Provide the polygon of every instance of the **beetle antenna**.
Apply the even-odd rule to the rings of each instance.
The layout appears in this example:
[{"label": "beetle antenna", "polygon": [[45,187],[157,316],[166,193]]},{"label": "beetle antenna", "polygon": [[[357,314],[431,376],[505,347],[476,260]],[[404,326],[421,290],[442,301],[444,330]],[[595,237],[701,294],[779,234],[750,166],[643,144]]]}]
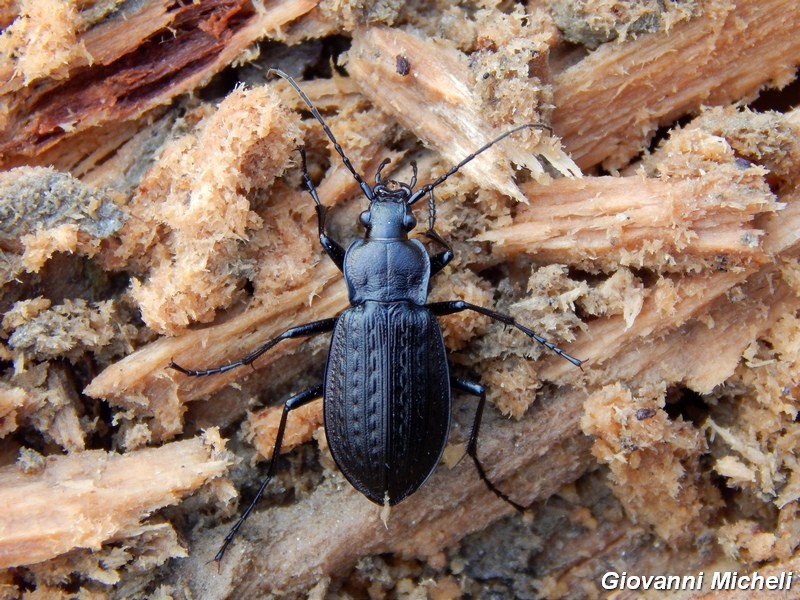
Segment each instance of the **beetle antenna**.
[{"label": "beetle antenna", "polygon": [[276,75],[287,81],[295,90],[304,102],[309,108],[312,114],[320,124],[326,134],[333,144],[334,148],[341,158],[345,166],[351,173],[360,186],[366,197],[371,201],[374,196],[372,190],[355,169],[339,143],[337,141],[332,131],[326,123],[318,110],[292,77],[281,70],[277,69],[269,69],[267,75],[268,77]]},{"label": "beetle antenna", "polygon": [[553,131],[551,127],[540,123],[529,123],[514,128],[502,134],[493,140],[487,143],[476,151],[466,157],[447,172],[434,181],[425,185],[416,192],[409,200],[408,205],[415,203],[434,188],[442,183],[468,163],[479,155],[510,135],[522,130],[532,128],[550,131],[551,136]]},{"label": "beetle antenna", "polygon": [[429,203],[428,201],[429,209],[428,213],[429,225],[429,231],[433,231],[434,227],[436,214],[435,207],[435,201],[433,191],[431,188],[429,191]]}]

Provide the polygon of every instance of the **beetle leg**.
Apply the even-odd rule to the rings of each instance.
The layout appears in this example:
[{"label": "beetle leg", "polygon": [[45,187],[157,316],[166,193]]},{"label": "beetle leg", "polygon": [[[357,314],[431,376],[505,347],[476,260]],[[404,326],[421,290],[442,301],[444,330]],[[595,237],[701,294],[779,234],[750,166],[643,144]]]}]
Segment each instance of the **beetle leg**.
[{"label": "beetle leg", "polygon": [[511,316],[489,309],[460,300],[451,301],[432,303],[425,306],[435,315],[440,316],[451,314],[467,310],[471,310],[490,317],[507,325],[512,326],[519,330],[532,339],[546,347],[574,365],[580,368],[584,360],[573,357],[557,346],[515,320]]},{"label": "beetle leg", "polygon": [[205,376],[225,372],[238,367],[251,364],[258,358],[281,341],[288,339],[307,336],[332,331],[338,318],[334,317],[293,327],[288,329],[276,337],[270,340],[241,359],[225,365],[201,370],[193,370],[185,368],[172,361],[167,366],[189,376]]},{"label": "beetle leg", "polygon": [[264,492],[268,484],[275,474],[277,461],[281,448],[289,412],[307,404],[323,395],[323,385],[317,385],[301,392],[290,398],[285,402],[275,441],[274,447],[266,475],[253,499],[226,536],[214,559],[217,563],[221,561],[226,550],[245,521],[254,509]]},{"label": "beetle leg", "polygon": [[480,384],[464,379],[456,377],[451,377],[451,386],[468,394],[479,398],[478,404],[467,449],[467,453],[472,459],[480,477],[490,491],[520,512],[524,512],[527,508],[510,499],[506,494],[495,486],[487,476],[484,468],[477,455],[477,444],[480,426],[486,401],[486,395],[485,388]]},{"label": "beetle leg", "polygon": [[337,242],[328,236],[325,225],[326,223],[326,216],[328,208],[321,203],[318,194],[307,170],[307,165],[305,149],[299,146],[298,150],[302,159],[302,174],[305,185],[315,204],[318,220],[319,239],[322,246],[326,253],[333,261],[340,270],[343,270],[345,251],[343,247]]},{"label": "beetle leg", "polygon": [[[429,190],[429,206],[428,217],[429,225],[428,230],[423,234],[428,238],[443,247],[444,250],[431,257],[431,277],[439,272],[451,261],[454,256],[452,249],[448,243],[443,239],[439,233],[435,231],[435,218],[436,214],[433,190]],[[412,162],[414,170],[414,175],[411,185],[412,189],[416,181],[416,163]]]},{"label": "beetle leg", "polygon": [[424,235],[446,249],[430,257],[431,269],[431,277],[440,271],[453,259],[454,255],[453,251],[449,244],[433,229],[429,229]]}]

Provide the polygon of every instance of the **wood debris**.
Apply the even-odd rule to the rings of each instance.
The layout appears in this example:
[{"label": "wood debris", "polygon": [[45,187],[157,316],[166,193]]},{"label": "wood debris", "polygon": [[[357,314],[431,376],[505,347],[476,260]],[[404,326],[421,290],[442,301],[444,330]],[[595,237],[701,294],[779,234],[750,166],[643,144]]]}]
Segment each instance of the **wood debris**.
[{"label": "wood debris", "polygon": [[[60,555],[74,548],[99,549],[103,543],[127,537],[136,532],[141,520],[158,508],[177,502],[184,495],[196,490],[207,481],[222,474],[230,463],[217,432],[209,432],[206,437],[172,443],[158,448],[146,449],[121,455],[92,450],[61,457],[50,456],[38,473],[22,472],[14,465],[3,467],[2,497],[4,504],[15,508],[6,512],[0,525],[0,564],[3,568],[40,562]],[[163,467],[153,471],[158,463]]]},{"label": "wood debris", "polygon": [[[539,122],[531,113],[518,110],[518,106],[508,107],[509,115],[504,115],[502,130],[486,119],[484,106],[474,92],[472,76],[466,56],[453,48],[392,29],[372,28],[355,37],[347,62],[350,74],[372,101],[427,143],[442,150],[449,163],[455,164],[514,125]],[[530,170],[532,177],[541,180],[545,178],[545,171],[537,155],[545,159],[563,175],[580,175],[577,167],[560,148],[549,146],[553,142],[538,132],[536,143],[527,148],[519,141],[506,143],[505,160],[500,160],[500,150],[489,150],[465,167],[465,172],[500,192],[523,202],[528,201],[512,181],[509,160]],[[396,70],[396,56],[406,56],[413,67],[414,85],[408,85]]]},{"label": "wood debris", "polygon": [[[8,60],[3,67],[6,83],[0,90],[3,101],[4,125],[0,143],[1,164],[8,166],[30,161],[73,135],[136,117],[207,82],[211,76],[242,56],[251,44],[264,35],[310,10],[316,3],[312,1],[288,0],[266,9],[263,5],[244,1],[177,4],[166,0],[156,0],[113,12],[101,22],[83,32],[87,25],[79,15],[69,14],[56,21],[64,30],[51,32],[62,54],[55,57],[30,39],[31,31],[48,31],[53,8],[60,14],[60,1],[30,2],[37,9],[21,13],[4,38],[12,47],[7,49]],[[15,30],[15,23],[30,23],[27,27]],[[41,83],[35,86],[29,85],[33,80]]]},{"label": "wood debris", "polygon": [[[609,568],[644,575],[720,570],[772,573],[797,567],[800,542],[800,464],[796,461],[800,348],[800,118],[794,98],[800,54],[797,4],[783,0],[709,0],[687,3],[546,1],[527,4],[217,0],[196,3],[20,0],[1,9],[0,110],[2,327],[0,397],[0,495],[10,507],[0,525],[0,592],[8,597],[153,598],[474,596],[576,598],[601,597],[600,578]],[[440,320],[455,372],[482,380],[490,394],[478,450],[492,480],[531,513],[521,518],[488,491],[463,455],[475,410],[472,398],[454,398],[454,426],[443,464],[417,493],[391,510],[388,520],[339,475],[328,449],[318,401],[289,421],[278,475],[218,568],[209,562],[263,475],[263,460],[271,453],[283,399],[322,379],[327,339],[284,341],[249,367],[197,379],[166,368],[171,361],[194,370],[233,362],[293,325],[331,317],[348,306],[346,284],[319,248],[315,208],[302,183],[296,148],[302,144],[336,239],[348,244],[365,200],[316,121],[289,85],[265,76],[275,66],[297,77],[366,181],[386,157],[391,178],[408,181],[414,160],[423,185],[511,127],[533,122],[554,128],[520,131],[494,146],[436,189],[436,229],[454,245],[455,259],[433,283],[431,302],[459,298],[507,312],[586,362],[581,370],[480,315],[460,314]]]},{"label": "wood debris", "polygon": [[795,34],[793,18],[775,19],[774,14],[793,14],[794,6],[786,0],[768,0],[764,2],[707,2],[701,15],[666,30],[621,44],[607,44],[574,65],[555,75],[555,96],[554,127],[581,169],[603,162],[610,167],[622,166],[635,156],[660,125],[670,123],[682,115],[698,111],[702,105],[722,105],[753,98],[764,85],[782,87],[792,81],[800,48],[800,40]]},{"label": "wood debris", "polygon": [[[647,396],[635,398],[618,383],[604,387],[586,401],[586,412],[582,420],[582,430],[595,437],[592,453],[599,461],[609,465],[615,495],[625,507],[625,512],[635,521],[642,519],[655,530],[659,538],[673,545],[694,544],[706,533],[706,524],[721,505],[719,491],[712,485],[709,473],[703,473],[698,463],[700,457],[706,451],[703,433],[684,421],[672,421],[664,410],[664,389],[649,390]],[[657,487],[644,487],[639,484],[640,473],[657,470],[663,474]]]}]

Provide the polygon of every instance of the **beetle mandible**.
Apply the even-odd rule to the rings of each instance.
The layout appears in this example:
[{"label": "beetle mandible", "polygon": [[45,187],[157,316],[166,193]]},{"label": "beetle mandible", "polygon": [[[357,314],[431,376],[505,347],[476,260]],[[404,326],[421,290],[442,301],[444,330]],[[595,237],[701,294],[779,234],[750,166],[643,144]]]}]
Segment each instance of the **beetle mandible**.
[{"label": "beetle mandible", "polygon": [[[345,276],[351,306],[335,317],[292,327],[239,360],[223,366],[200,370],[187,369],[171,361],[169,367],[190,376],[205,376],[248,365],[283,340],[333,332],[323,382],[294,395],[285,402],[268,471],[255,496],[226,537],[214,559],[219,562],[239,529],[253,510],[275,472],[289,413],[319,397],[323,397],[324,427],[331,454],[347,480],[371,501],[387,507],[399,503],[417,490],[435,470],[445,447],[450,427],[451,388],[479,398],[467,449],[482,480],[493,493],[519,510],[525,510],[490,482],[477,455],[477,440],[486,398],[484,386],[450,374],[442,333],[436,317],[471,310],[511,326],[580,368],[582,362],[505,314],[460,300],[426,303],[431,276],[442,270],[453,258],[453,250],[435,230],[435,204],[432,190],[477,156],[510,135],[527,128],[551,129],[542,124],[527,124],[513,128],[478,149],[435,180],[416,190],[417,166],[412,161],[413,177],[408,184],[382,178],[382,170],[389,162],[388,158],[379,165],[373,187],[366,183],[353,166],[317,109],[291,76],[274,68],[268,73],[285,79],[306,103],[370,203],[358,220],[365,229],[364,237],[353,242],[346,250],[328,235],[326,225],[327,207],[323,205],[308,173],[304,148],[300,148],[304,184],[316,206],[320,245]],[[428,194],[428,229],[424,235],[442,249],[430,256],[421,242],[407,235],[417,225],[411,207]]]}]

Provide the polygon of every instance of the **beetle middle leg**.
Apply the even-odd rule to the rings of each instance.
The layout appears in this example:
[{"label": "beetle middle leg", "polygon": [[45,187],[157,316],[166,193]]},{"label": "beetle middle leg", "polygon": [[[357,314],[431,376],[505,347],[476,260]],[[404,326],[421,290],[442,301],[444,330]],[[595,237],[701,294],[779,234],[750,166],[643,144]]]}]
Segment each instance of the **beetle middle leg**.
[{"label": "beetle middle leg", "polygon": [[291,397],[285,402],[278,429],[272,454],[266,475],[261,484],[259,489],[247,508],[241,515],[230,531],[226,536],[222,545],[213,559],[219,563],[228,547],[239,530],[254,509],[274,475],[276,470],[277,460],[281,448],[289,412],[307,404],[323,395],[323,385],[320,384],[305,390]]},{"label": "beetle middle leg", "polygon": [[288,339],[307,336],[332,331],[338,318],[334,317],[293,327],[286,330],[276,337],[270,340],[241,359],[225,365],[201,370],[194,370],[185,368],[171,361],[168,367],[190,376],[205,376],[228,371],[238,367],[251,364],[258,358],[281,341]]},{"label": "beetle middle leg", "polygon": [[485,388],[480,384],[464,379],[456,377],[451,377],[451,386],[468,394],[479,398],[478,404],[467,448],[467,454],[471,457],[481,479],[490,491],[520,512],[524,512],[527,508],[510,499],[508,495],[495,486],[495,485],[487,476],[484,468],[477,455],[477,444],[479,431],[486,402],[486,395]]},{"label": "beetle middle leg", "polygon": [[576,358],[568,354],[556,345],[537,334],[508,315],[460,300],[450,301],[431,303],[426,305],[429,310],[436,316],[442,316],[452,314],[466,310],[471,310],[490,317],[507,325],[514,327],[529,337],[557,354],[574,365],[580,368],[584,361]]}]

